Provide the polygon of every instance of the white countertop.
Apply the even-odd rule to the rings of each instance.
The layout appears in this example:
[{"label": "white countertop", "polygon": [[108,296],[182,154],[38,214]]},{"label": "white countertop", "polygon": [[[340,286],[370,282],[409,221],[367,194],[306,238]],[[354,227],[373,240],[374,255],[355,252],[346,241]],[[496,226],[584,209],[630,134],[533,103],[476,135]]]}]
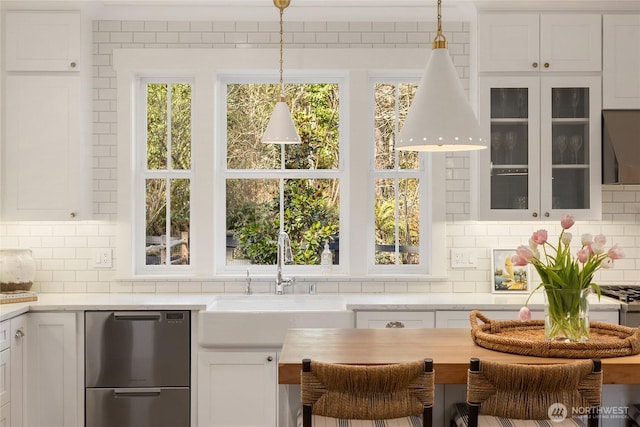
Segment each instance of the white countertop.
[{"label": "white countertop", "polygon": [[[29,311],[74,311],[97,310],[202,310],[212,310],[212,304],[218,296],[227,294],[190,294],[186,293],[164,294],[142,293],[103,293],[99,294],[87,293],[78,294],[64,293],[38,293],[38,300],[29,302],[5,304],[0,305],[0,321],[8,319]],[[412,294],[338,294],[345,299],[347,310],[372,311],[393,311],[405,310],[409,311],[430,310],[510,310],[519,309],[527,299],[528,294],[503,295],[496,294],[446,293]],[[619,303],[606,297],[598,301],[596,295],[590,295],[590,310],[598,311],[619,309]],[[530,300],[529,307],[533,310],[543,310],[543,295],[539,291]],[[315,295],[307,295],[311,300]]]}]

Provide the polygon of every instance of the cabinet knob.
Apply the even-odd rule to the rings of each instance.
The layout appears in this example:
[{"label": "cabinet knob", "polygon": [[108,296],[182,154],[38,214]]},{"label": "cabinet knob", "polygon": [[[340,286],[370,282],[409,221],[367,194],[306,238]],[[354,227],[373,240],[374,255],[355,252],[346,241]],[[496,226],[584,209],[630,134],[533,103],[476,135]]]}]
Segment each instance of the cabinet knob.
[{"label": "cabinet knob", "polygon": [[391,321],[386,324],[385,328],[404,328],[405,326],[402,322],[398,321]]},{"label": "cabinet knob", "polygon": [[70,212],[70,218],[74,218],[76,217],[76,213],[74,212]]},{"label": "cabinet knob", "polygon": [[538,63],[537,62],[533,62],[532,65],[533,68],[537,68],[538,67]]},{"label": "cabinet knob", "polygon": [[268,363],[269,362],[273,361],[273,357],[272,356],[268,356],[267,359]]},{"label": "cabinet knob", "polygon": [[545,62],[543,66],[544,66],[545,69],[548,69],[550,66],[551,65],[547,62]]},{"label": "cabinet knob", "polygon": [[535,219],[536,218],[538,217],[538,213],[537,212],[533,212],[532,215]]},{"label": "cabinet knob", "polygon": [[77,64],[75,61],[73,62],[71,62],[70,65],[71,68],[76,68]]},{"label": "cabinet knob", "polygon": [[15,331],[15,338],[18,339],[22,338],[25,335],[21,328]]},{"label": "cabinet knob", "polygon": [[544,216],[547,217],[551,216],[550,215],[550,213],[549,212],[545,212]]}]

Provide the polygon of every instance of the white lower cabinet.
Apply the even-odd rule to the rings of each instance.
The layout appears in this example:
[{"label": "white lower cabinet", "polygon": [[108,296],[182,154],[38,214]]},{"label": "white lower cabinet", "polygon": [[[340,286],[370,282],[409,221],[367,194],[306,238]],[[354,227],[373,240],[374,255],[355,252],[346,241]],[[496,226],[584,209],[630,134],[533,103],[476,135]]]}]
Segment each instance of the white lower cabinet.
[{"label": "white lower cabinet", "polygon": [[356,314],[356,328],[433,328],[435,325],[435,317],[434,312],[430,311],[358,311]]},{"label": "white lower cabinet", "polygon": [[6,348],[0,351],[0,426],[11,426],[11,420],[10,409],[11,401],[11,377],[10,373],[11,369],[10,348]]},{"label": "white lower cabinet", "polygon": [[[9,411],[11,422],[6,426],[17,427],[27,426],[24,422],[24,404],[25,366],[25,340],[27,315],[23,314],[10,320],[10,332],[9,336],[11,341],[10,353],[11,359],[10,379],[11,385],[11,398]],[[4,426],[1,422],[0,426]]]},{"label": "white lower cabinet", "polygon": [[76,313],[28,313],[25,337],[27,346],[25,404],[24,425],[31,427],[68,427],[83,426],[83,421],[79,415],[79,405],[83,405],[78,380],[78,338]]},{"label": "white lower cabinet", "polygon": [[200,351],[198,355],[198,395],[197,426],[202,427],[277,427],[277,355],[275,351]]}]

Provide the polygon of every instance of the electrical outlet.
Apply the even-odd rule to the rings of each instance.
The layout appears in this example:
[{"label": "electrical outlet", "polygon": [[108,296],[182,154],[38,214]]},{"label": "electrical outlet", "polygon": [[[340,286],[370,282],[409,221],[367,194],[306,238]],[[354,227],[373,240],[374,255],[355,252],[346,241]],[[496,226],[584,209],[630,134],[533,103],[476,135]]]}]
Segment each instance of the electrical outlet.
[{"label": "electrical outlet", "polygon": [[112,268],[113,263],[112,258],[112,250],[109,248],[105,249],[99,249],[95,251],[94,260],[94,268]]},{"label": "electrical outlet", "polygon": [[476,255],[474,249],[451,249],[451,268],[476,268]]}]

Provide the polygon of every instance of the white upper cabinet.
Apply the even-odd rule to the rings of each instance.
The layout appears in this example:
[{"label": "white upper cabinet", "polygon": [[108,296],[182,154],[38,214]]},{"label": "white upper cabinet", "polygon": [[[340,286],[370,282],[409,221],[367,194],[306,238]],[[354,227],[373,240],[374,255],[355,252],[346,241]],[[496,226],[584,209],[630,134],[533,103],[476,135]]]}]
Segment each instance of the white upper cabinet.
[{"label": "white upper cabinet", "polygon": [[540,71],[545,72],[570,71],[601,71],[601,16],[597,14],[572,14],[489,13],[478,15],[478,72]]},{"label": "white upper cabinet", "polygon": [[597,219],[601,218],[600,163],[600,123],[601,88],[599,76],[546,76],[488,76],[480,78],[480,122],[485,134],[490,135],[490,149],[478,152],[479,186],[477,196],[479,220],[557,220],[565,213],[570,213],[579,219]]},{"label": "white upper cabinet", "polygon": [[8,71],[78,71],[81,65],[79,61],[81,52],[81,21],[79,12],[59,11],[38,12],[34,11],[8,11],[6,15],[6,66]]},{"label": "white upper cabinet", "polygon": [[625,15],[603,15],[603,109],[640,109],[640,14],[629,14]]},{"label": "white upper cabinet", "polygon": [[81,205],[86,184],[81,178],[83,160],[80,133],[80,81],[74,76],[33,76],[11,75],[6,77],[6,105],[11,106],[5,110],[6,126],[6,137],[3,142],[2,171],[2,218],[9,220],[74,220],[87,213]]}]

